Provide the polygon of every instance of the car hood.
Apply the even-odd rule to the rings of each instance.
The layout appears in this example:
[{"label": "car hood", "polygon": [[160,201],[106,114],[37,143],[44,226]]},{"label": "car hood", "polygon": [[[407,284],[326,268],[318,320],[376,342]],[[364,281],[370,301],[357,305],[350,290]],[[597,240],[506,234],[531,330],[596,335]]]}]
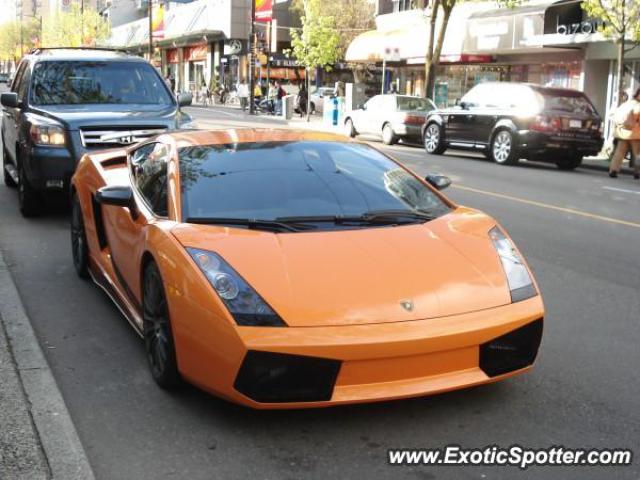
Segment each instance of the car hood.
[{"label": "car hood", "polygon": [[33,113],[45,116],[64,123],[70,129],[77,129],[81,127],[94,126],[124,125],[129,126],[164,126],[172,129],[176,124],[176,115],[182,114],[175,105],[150,105],[146,104],[124,105],[110,105],[69,105],[49,106],[33,108]]},{"label": "car hood", "polygon": [[425,224],[363,229],[279,234],[234,228],[185,224],[175,227],[171,233],[185,246],[214,251],[224,258],[280,315],[289,326],[320,326],[366,324],[407,321],[453,315],[505,305],[511,302],[506,279],[495,250],[487,233],[496,223],[491,218],[474,210],[458,208],[455,212]]}]

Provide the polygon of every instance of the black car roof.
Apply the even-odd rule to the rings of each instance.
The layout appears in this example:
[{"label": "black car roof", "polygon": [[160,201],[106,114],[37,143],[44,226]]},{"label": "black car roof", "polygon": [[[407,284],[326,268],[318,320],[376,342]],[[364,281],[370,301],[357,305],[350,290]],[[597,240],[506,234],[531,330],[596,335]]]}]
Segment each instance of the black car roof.
[{"label": "black car roof", "polygon": [[551,95],[560,96],[564,95],[567,96],[584,96],[584,93],[578,90],[559,87],[549,87],[537,84],[525,82],[504,82],[491,81],[487,82],[483,82],[477,85],[491,85],[495,86],[506,85],[513,85],[530,88],[541,93],[546,93]]},{"label": "black car roof", "polygon": [[147,62],[143,58],[127,54],[126,52],[108,49],[90,48],[54,48],[50,49],[36,49],[26,56],[34,61],[45,60],[76,61],[107,61],[112,60],[138,62]]}]

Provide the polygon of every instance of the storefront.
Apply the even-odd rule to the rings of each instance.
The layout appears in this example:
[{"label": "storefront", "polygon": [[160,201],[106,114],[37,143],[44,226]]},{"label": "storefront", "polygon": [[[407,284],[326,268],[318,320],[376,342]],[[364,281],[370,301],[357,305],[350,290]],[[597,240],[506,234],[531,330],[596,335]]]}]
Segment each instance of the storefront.
[{"label": "storefront", "polygon": [[186,88],[189,91],[194,92],[200,89],[204,84],[208,85],[208,79],[209,75],[205,75],[205,72],[210,71],[207,61],[207,44],[201,44],[184,47],[183,54],[185,69],[185,77],[187,81]]}]

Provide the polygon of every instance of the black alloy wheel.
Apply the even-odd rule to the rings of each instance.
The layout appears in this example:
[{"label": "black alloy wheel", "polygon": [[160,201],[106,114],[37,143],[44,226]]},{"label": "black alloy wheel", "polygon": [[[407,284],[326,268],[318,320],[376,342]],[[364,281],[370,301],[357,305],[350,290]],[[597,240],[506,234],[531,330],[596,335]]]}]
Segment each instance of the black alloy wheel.
[{"label": "black alloy wheel", "polygon": [[164,389],[173,389],[181,385],[182,381],[178,369],[167,301],[160,272],[155,262],[151,261],[144,267],[143,288],[143,334],[147,359],[152,376],[157,384]]},{"label": "black alloy wheel", "polygon": [[434,123],[430,123],[427,127],[424,133],[423,142],[425,149],[428,154],[439,155],[443,153],[446,149],[443,141],[442,134],[442,128],[438,124]]},{"label": "black alloy wheel", "polygon": [[78,197],[75,193],[72,198],[71,209],[71,244],[73,261],[76,272],[79,277],[85,279],[89,277],[88,264],[88,248],[81,207]]}]

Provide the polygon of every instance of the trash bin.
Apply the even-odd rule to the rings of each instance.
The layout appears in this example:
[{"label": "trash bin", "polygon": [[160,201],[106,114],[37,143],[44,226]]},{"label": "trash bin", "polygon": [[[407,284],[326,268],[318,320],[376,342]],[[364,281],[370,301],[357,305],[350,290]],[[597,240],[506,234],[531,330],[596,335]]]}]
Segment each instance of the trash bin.
[{"label": "trash bin", "polygon": [[296,96],[294,95],[285,95],[282,99],[282,110],[281,114],[283,119],[288,120],[292,119],[294,110],[294,104]]}]

